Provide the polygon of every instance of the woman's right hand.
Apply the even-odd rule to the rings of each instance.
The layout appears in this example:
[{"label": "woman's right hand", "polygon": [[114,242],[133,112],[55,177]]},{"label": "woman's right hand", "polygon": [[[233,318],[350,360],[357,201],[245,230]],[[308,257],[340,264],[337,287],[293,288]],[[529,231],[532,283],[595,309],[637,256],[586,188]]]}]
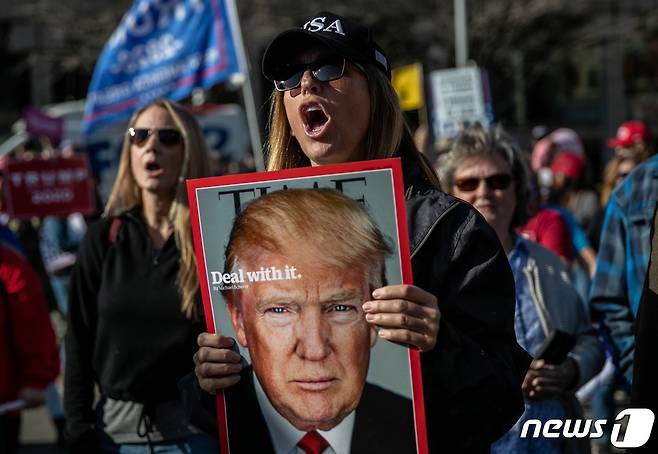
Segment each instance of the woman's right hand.
[{"label": "woman's right hand", "polygon": [[242,359],[241,355],[232,349],[235,344],[235,339],[217,334],[203,333],[199,335],[197,342],[199,346],[199,350],[194,354],[195,369],[195,373],[201,388],[205,391],[214,395],[218,391],[237,383],[241,379],[239,374],[242,369]]}]

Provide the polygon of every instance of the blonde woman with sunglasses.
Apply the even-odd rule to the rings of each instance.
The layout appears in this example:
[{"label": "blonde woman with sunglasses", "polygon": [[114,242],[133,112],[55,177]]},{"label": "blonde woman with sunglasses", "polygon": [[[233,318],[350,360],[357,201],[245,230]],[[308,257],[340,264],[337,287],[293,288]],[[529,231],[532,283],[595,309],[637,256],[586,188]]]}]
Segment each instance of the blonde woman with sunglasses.
[{"label": "blonde woman with sunglasses", "polygon": [[[125,135],[117,176],[102,219],[90,227],[81,247],[72,277],[66,350],[65,408],[68,437],[72,452],[148,452],[165,449],[169,452],[210,452],[217,449],[216,441],[204,435],[186,421],[178,395],[177,382],[193,368],[189,359],[195,349],[196,339],[204,326],[197,298],[198,284],[184,180],[209,176],[208,152],[198,122],[182,105],[166,100],[157,100],[138,110],[131,119]],[[100,392],[100,400],[93,410],[95,386]]]}]

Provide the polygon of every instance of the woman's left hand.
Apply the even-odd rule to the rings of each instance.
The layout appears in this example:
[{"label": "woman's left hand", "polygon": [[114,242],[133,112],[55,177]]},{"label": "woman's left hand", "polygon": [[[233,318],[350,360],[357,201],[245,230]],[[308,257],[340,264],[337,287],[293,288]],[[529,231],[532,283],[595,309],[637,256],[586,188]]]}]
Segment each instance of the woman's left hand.
[{"label": "woman's left hand", "polygon": [[392,285],[375,289],[372,294],[373,300],[364,303],[363,308],[368,322],[379,327],[378,335],[384,339],[395,342],[407,344],[421,351],[432,350],[436,343],[441,315],[436,297],[418,287],[409,285]]}]

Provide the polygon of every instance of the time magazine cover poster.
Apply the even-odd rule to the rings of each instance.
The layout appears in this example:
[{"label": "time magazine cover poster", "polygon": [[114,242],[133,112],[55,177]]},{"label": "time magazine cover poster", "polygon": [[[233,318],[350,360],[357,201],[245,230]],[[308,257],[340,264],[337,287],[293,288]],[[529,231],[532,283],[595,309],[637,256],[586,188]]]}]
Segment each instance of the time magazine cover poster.
[{"label": "time magazine cover poster", "polygon": [[366,322],[362,304],[371,299],[372,290],[387,285],[412,284],[401,167],[398,159],[381,160],[198,179],[187,181],[191,220],[207,329],[234,338],[244,363],[239,382],[217,395],[220,450],[222,454],[246,452],[288,452],[313,446],[321,452],[329,445],[335,452],[427,453],[427,447],[419,352],[379,338],[376,326]]}]

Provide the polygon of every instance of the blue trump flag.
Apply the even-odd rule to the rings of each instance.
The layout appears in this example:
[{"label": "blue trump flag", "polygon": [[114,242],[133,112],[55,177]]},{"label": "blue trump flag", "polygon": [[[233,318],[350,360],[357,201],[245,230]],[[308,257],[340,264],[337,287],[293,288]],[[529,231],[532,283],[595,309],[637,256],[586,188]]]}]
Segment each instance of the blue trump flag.
[{"label": "blue trump flag", "polygon": [[86,135],[102,124],[127,118],[138,108],[157,98],[163,97],[178,100],[188,96],[195,87],[207,88],[225,80],[233,73],[241,72],[226,4],[226,0],[136,0],[106,44],[98,60],[89,88],[86,102],[82,130]]}]

